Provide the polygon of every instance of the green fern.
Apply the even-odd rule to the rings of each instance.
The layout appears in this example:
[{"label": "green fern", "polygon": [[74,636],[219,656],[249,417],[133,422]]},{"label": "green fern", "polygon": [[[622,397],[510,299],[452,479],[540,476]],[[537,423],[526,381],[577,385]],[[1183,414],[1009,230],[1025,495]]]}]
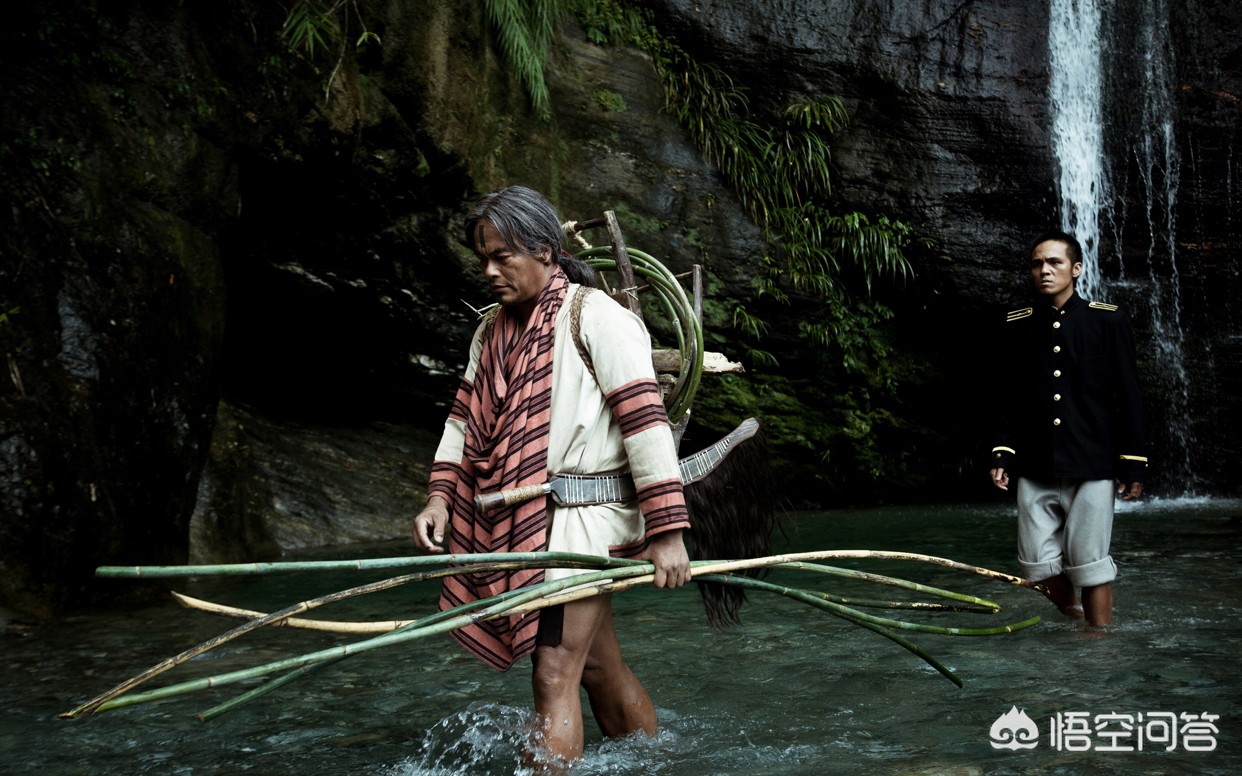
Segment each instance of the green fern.
[{"label": "green fern", "polygon": [[282,34],[292,49],[304,49],[310,57],[314,58],[316,46],[321,50],[329,48],[329,43],[339,38],[340,28],[335,16],[339,3],[332,0],[297,0],[290,9],[282,28]]},{"label": "green fern", "polygon": [[527,92],[533,109],[542,120],[550,118],[550,102],[544,75],[544,67],[552,37],[563,11],[560,0],[485,0],[487,14],[505,59],[516,73]]},{"label": "green fern", "polygon": [[380,36],[367,29],[355,0],[296,0],[290,8],[282,28],[282,35],[291,49],[305,51],[308,57],[314,59],[317,49],[326,50],[339,46],[348,25],[349,10],[352,10],[362,31],[355,40],[355,47],[360,47],[369,42],[380,44]]}]

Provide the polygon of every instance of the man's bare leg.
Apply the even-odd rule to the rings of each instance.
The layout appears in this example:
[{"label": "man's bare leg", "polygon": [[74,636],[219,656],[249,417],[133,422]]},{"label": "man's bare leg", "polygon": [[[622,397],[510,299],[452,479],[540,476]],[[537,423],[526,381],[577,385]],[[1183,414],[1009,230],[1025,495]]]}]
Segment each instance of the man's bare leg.
[{"label": "man's bare leg", "polygon": [[1111,583],[1105,583],[1100,585],[1089,587],[1084,587],[1082,591],[1084,613],[1087,623],[1095,628],[1111,624],[1112,620],[1113,597]]},{"label": "man's bare leg", "polygon": [[603,735],[610,737],[623,737],[640,731],[650,736],[656,734],[657,724],[655,709],[645,689],[623,659],[609,606],[605,613],[587,658],[582,677],[582,685],[586,690],[592,711]]},{"label": "man's bare leg", "polygon": [[538,646],[533,656],[534,669],[532,679],[535,709],[538,719],[540,739],[536,745],[542,755],[538,758],[555,767],[558,762],[569,763],[580,758],[584,748],[583,720],[580,691],[584,668],[595,637],[610,610],[610,600],[605,595],[590,598],[565,604],[561,644],[555,647]]},{"label": "man's bare leg", "polygon": [[1064,572],[1056,576],[1038,582],[1047,588],[1046,596],[1053,602],[1064,615],[1077,619],[1083,618],[1083,611],[1079,608],[1074,586],[1068,576]]}]

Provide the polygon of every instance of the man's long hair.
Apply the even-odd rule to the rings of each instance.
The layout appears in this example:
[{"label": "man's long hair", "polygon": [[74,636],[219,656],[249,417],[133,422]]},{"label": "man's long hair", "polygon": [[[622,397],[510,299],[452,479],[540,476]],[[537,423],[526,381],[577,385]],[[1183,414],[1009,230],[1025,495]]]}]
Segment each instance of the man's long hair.
[{"label": "man's long hair", "polygon": [[528,187],[517,185],[495,191],[480,198],[468,212],[464,221],[464,245],[473,250],[475,246],[475,232],[480,222],[487,222],[496,228],[508,249],[515,253],[538,255],[546,252],[556,260],[572,282],[591,287],[595,286],[595,272],[591,267],[562,249],[563,231],[556,210],[542,194]]}]

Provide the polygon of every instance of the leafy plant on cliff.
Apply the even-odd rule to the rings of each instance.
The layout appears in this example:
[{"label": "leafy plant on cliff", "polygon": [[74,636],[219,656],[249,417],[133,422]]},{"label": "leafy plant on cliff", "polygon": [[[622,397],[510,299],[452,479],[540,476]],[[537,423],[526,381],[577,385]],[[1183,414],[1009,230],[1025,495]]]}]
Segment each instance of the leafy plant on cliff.
[{"label": "leafy plant on cliff", "polygon": [[872,295],[879,285],[901,284],[914,276],[905,251],[918,243],[912,227],[896,219],[838,210],[831,199],[831,136],[848,118],[842,102],[834,98],[793,104],[774,116],[753,110],[746,95],[720,67],[698,61],[654,28],[642,12],[619,0],[575,0],[571,4],[592,40],[598,43],[617,42],[635,46],[649,54],[665,89],[665,107],[685,127],[702,153],[719,168],[748,214],[764,231],[769,250],[760,263],[754,300],[734,303],[732,322],[750,345],[751,362],[776,367],[777,357],[757,345],[772,338],[765,314],[775,304],[793,308],[802,347],[782,350],[801,363],[783,365],[778,374],[752,376],[721,392],[727,399],[700,398],[700,410],[728,415],[762,408],[775,426],[773,436],[809,453],[812,461],[840,463],[878,479],[902,474],[900,444],[892,438],[904,433],[897,412],[899,386],[918,379],[918,365],[899,357],[891,341],[892,311]]},{"label": "leafy plant on cliff", "polygon": [[282,28],[282,33],[291,49],[304,49],[311,58],[315,57],[315,48],[329,49],[339,45],[348,29],[350,12],[356,19],[361,29],[354,45],[359,48],[368,42],[380,42],[379,35],[367,29],[355,0],[296,0],[291,7]]},{"label": "leafy plant on cliff", "polygon": [[531,99],[532,107],[542,120],[550,116],[549,98],[544,78],[543,69],[557,21],[565,11],[563,0],[484,0],[487,14],[502,51],[511,68],[516,72]]},{"label": "leafy plant on cliff", "polygon": [[369,42],[380,43],[380,37],[375,33],[368,30],[355,0],[295,0],[289,10],[282,28],[282,35],[291,49],[304,51],[308,58],[315,59],[317,46],[320,50],[338,49],[337,60],[325,84],[325,99],[327,99],[337,72],[344,58],[345,51],[344,42],[349,31],[351,14],[355,19],[361,31],[353,44],[358,48]]}]

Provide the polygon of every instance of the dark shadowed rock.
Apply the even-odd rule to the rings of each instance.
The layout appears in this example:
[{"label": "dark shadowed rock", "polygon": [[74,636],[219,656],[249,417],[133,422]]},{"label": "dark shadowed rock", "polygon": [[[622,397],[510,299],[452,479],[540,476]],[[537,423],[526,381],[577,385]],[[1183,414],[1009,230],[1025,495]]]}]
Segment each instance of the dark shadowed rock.
[{"label": "dark shadowed rock", "polygon": [[[638,51],[598,46],[568,20],[547,67],[553,121],[538,120],[495,44],[479,2],[360,3],[367,25],[383,42],[312,58],[284,45],[280,4],[18,4],[0,36],[0,174],[0,584],[0,603],[42,615],[89,600],[94,565],[270,558],[295,548],[403,537],[422,497],[427,460],[462,367],[478,307],[489,301],[457,232],[460,213],[478,193],[518,181],[548,192],[567,219],[617,212],[628,240],[680,271],[701,262],[709,275],[707,329],[728,345],[733,302],[754,303],[751,281],[768,247],[717,174],[667,112],[652,65]],[[1028,238],[1056,221],[1055,162],[1049,137],[1047,3],[659,0],[645,3],[663,32],[743,86],[760,118],[795,102],[840,96],[852,118],[833,143],[838,207],[899,217],[936,242],[918,257],[914,284],[881,292],[895,310],[898,346],[927,365],[925,384],[902,398],[900,422],[936,444],[890,452],[908,462],[912,481],[875,483],[847,469],[836,473],[841,498],[985,498],[978,454],[987,441],[980,401],[1005,395],[989,378],[988,330],[1026,294],[1019,267]],[[1242,392],[1237,145],[1242,107],[1242,8],[1220,0],[1181,0],[1170,5],[1176,141],[1174,234],[1151,205],[1152,172],[1137,161],[1135,127],[1145,120],[1131,13],[1108,17],[1115,214],[1103,271],[1138,330],[1156,451],[1187,450],[1176,467],[1157,459],[1156,492],[1177,493],[1187,479],[1205,493],[1235,493]],[[774,305],[770,343],[798,370],[797,321]],[[798,418],[798,398],[770,397],[788,417]],[[1179,357],[1160,344],[1174,325]]]},{"label": "dark shadowed rock", "polygon": [[200,483],[197,504],[190,527],[190,563],[225,563],[277,558],[286,552],[340,544],[379,542],[410,537],[412,519],[426,502],[427,469],[439,438],[425,429],[379,422],[363,427],[316,426],[298,422],[279,422],[221,402],[211,454]]}]

